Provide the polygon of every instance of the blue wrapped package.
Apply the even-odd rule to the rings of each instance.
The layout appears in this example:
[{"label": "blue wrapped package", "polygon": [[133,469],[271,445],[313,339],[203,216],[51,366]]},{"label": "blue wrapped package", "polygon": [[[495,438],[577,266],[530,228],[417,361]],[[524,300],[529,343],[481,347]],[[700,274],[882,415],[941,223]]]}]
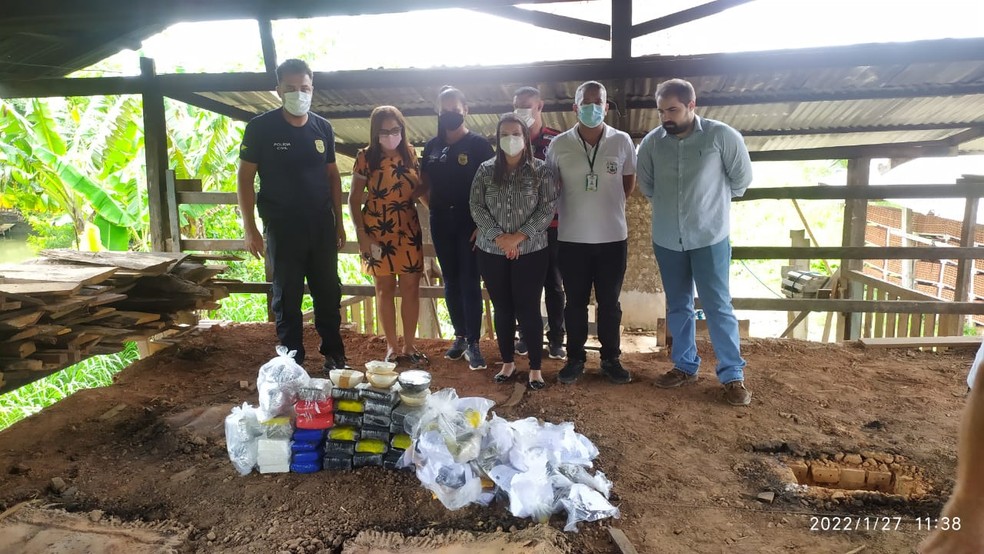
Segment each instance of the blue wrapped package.
[{"label": "blue wrapped package", "polygon": [[290,442],[291,452],[294,453],[303,452],[316,451],[320,450],[321,446],[321,441],[301,441],[295,440]]},{"label": "blue wrapped package", "polygon": [[325,434],[325,430],[321,429],[298,429],[294,431],[292,438],[294,441],[309,442],[321,442],[324,438]]},{"label": "blue wrapped package", "polygon": [[290,465],[290,471],[296,473],[312,473],[320,471],[322,468],[322,463],[320,462],[292,462]]},{"label": "blue wrapped package", "polygon": [[320,463],[323,458],[323,454],[319,451],[307,451],[305,452],[297,452],[292,455],[292,462],[297,463]]}]

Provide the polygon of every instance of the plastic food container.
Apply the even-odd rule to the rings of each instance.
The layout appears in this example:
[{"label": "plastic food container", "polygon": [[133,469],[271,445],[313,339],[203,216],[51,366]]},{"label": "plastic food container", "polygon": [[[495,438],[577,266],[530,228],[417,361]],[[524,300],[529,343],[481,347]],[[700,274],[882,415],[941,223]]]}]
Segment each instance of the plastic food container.
[{"label": "plastic food container", "polygon": [[423,405],[430,394],[430,389],[424,389],[424,392],[413,394],[409,393],[402,389],[399,394],[401,401],[405,405],[414,407]]},{"label": "plastic food container", "polygon": [[421,370],[408,370],[399,374],[398,380],[402,389],[401,396],[405,393],[412,395],[419,394],[429,389],[432,377],[429,372]]},{"label": "plastic food container", "polygon": [[350,369],[337,369],[329,371],[329,375],[332,382],[338,387],[344,389],[350,389],[363,382],[364,376],[363,372]]},{"label": "plastic food container", "polygon": [[367,374],[378,373],[395,373],[396,363],[383,361],[370,361],[365,364]]},{"label": "plastic food container", "polygon": [[399,374],[395,372],[387,373],[377,373],[369,372],[366,376],[367,381],[375,388],[380,389],[389,389],[398,380]]}]

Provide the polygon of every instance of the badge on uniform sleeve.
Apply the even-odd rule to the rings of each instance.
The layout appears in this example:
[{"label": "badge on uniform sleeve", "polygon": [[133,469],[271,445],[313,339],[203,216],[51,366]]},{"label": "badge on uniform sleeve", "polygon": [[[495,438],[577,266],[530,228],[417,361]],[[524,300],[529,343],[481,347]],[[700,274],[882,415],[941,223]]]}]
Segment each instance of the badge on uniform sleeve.
[{"label": "badge on uniform sleeve", "polygon": [[464,166],[468,164],[468,154],[463,152],[459,154],[457,159],[459,164],[459,165]]},{"label": "badge on uniform sleeve", "polygon": [[321,154],[324,154],[326,150],[325,146],[325,142],[321,139],[316,139],[314,142],[317,152]]}]

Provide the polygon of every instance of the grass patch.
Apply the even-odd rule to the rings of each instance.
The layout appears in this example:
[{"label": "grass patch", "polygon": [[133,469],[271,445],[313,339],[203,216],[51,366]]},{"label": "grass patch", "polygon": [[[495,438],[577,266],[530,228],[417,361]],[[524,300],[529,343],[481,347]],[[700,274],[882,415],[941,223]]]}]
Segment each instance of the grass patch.
[{"label": "grass patch", "polygon": [[138,359],[136,343],[129,342],[121,353],[108,355],[94,356],[39,380],[0,396],[0,431],[22,419],[34,414],[79,390],[105,386],[112,384],[114,375]]}]

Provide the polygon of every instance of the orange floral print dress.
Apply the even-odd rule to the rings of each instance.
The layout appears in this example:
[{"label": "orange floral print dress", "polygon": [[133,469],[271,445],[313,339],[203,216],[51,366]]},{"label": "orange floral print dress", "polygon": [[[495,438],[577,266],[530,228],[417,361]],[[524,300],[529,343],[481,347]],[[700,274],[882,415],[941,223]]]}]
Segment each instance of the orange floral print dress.
[{"label": "orange floral print dress", "polygon": [[366,178],[367,198],[362,208],[364,231],[371,240],[381,245],[381,259],[361,259],[364,272],[374,276],[394,275],[412,273],[423,272],[422,233],[417,211],[411,195],[419,183],[419,167],[415,157],[411,167],[407,166],[399,155],[382,158],[378,170],[370,170],[365,149],[361,149],[357,155],[353,172]]}]

